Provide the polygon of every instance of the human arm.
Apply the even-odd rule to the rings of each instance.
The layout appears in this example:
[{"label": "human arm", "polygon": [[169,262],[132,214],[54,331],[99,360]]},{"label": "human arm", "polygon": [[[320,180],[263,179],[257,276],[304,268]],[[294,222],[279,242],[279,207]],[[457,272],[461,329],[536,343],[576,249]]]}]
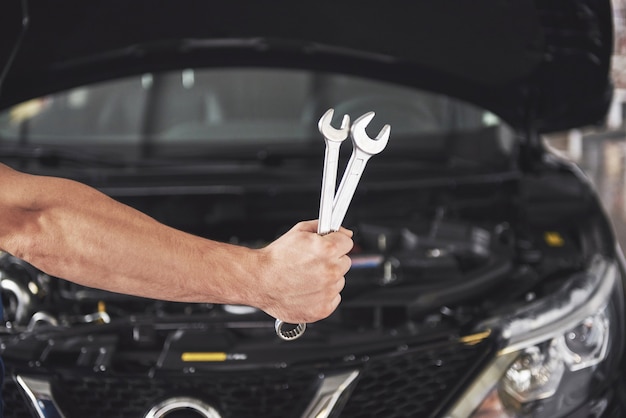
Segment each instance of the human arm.
[{"label": "human arm", "polygon": [[186,302],[203,302],[248,305],[258,307],[273,316],[288,322],[312,322],[325,318],[337,308],[345,281],[344,276],[351,264],[347,253],[352,247],[351,231],[344,230],[323,236],[316,235],[317,221],[302,222],[264,248],[254,249],[209,240],[174,229],[83,184],[65,179],[24,174],[0,164],[0,248],[32,264],[45,272],[86,286],[150,298]]}]

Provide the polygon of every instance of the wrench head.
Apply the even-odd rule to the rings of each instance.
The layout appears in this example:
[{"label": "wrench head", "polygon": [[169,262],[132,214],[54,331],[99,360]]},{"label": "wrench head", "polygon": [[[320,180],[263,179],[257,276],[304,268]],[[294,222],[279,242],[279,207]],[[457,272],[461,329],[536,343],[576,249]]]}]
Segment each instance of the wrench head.
[{"label": "wrench head", "polygon": [[348,135],[350,131],[350,119],[349,115],[344,115],[341,125],[339,129],[334,128],[331,124],[334,113],[334,109],[330,108],[324,114],[320,119],[318,123],[318,127],[320,132],[326,140],[337,142],[341,142],[347,139]]},{"label": "wrench head", "polygon": [[390,132],[391,128],[389,124],[385,124],[375,139],[369,137],[365,129],[367,126],[375,116],[375,112],[371,111],[359,117],[353,124],[351,130],[351,134],[354,145],[369,155],[374,155],[383,151],[387,144],[390,136]]}]

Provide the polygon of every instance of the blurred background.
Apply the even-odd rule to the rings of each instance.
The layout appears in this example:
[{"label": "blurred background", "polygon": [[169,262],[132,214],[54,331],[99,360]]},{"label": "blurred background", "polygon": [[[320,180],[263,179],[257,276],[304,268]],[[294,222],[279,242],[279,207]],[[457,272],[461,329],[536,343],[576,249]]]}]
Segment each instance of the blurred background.
[{"label": "blurred background", "polygon": [[612,105],[603,126],[565,132],[547,137],[547,142],[553,147],[563,152],[579,164],[582,169],[587,173],[595,185],[607,211],[610,215],[619,241],[622,249],[626,250],[626,0],[612,0],[614,9],[614,25],[615,31],[614,54],[612,64],[613,77],[615,88]]}]

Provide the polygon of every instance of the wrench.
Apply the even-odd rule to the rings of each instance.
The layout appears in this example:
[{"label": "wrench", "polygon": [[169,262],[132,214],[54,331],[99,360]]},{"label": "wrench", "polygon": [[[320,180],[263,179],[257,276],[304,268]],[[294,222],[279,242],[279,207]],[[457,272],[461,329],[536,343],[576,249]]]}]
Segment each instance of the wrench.
[{"label": "wrench", "polygon": [[334,199],[331,224],[331,230],[335,231],[339,229],[344,219],[351,201],[353,197],[362,174],[368,161],[371,157],[383,151],[389,140],[391,127],[387,124],[385,124],[375,139],[370,138],[365,130],[366,127],[375,116],[375,112],[368,112],[354,121],[350,132],[353,145],[353,151]]},{"label": "wrench", "polygon": [[[334,111],[330,108],[319,121],[318,128],[323,135],[326,143],[325,161],[322,182],[322,189],[320,201],[320,217],[318,227],[318,234],[324,234],[339,230],[347,212],[348,207],[353,197],[367,162],[372,156],[381,152],[387,145],[390,134],[390,125],[385,125],[374,140],[366,134],[365,128],[375,116],[375,112],[368,112],[357,119],[353,124],[350,130],[353,146],[353,151],[336,194],[332,198],[336,183],[336,174],[340,144],[347,138],[348,131],[349,116],[345,114],[340,129],[333,128],[330,124]],[[284,322],[277,319],[275,323],[275,331],[280,338],[288,341],[296,339],[303,335],[306,329],[306,323],[299,323],[295,328],[286,331],[282,329]],[[332,206],[329,210],[329,202],[332,202]],[[330,218],[330,228],[328,224],[328,218]]]},{"label": "wrench", "polygon": [[[320,119],[318,125],[318,129],[323,136],[326,144],[320,201],[318,228],[318,234],[323,235],[332,232],[331,227],[332,214],[334,201],[340,147],[343,141],[348,137],[350,129],[350,117],[344,114],[340,129],[334,128],[331,124],[334,113],[334,109],[330,108]],[[304,332],[306,328],[306,323],[299,323],[296,327],[289,330],[284,330],[283,327],[285,323],[277,319],[275,322],[275,330],[278,336],[284,340],[293,340],[299,338]]]},{"label": "wrench", "polygon": [[318,124],[319,131],[324,137],[326,145],[324,165],[322,179],[322,187],[321,191],[318,230],[318,234],[324,235],[339,229],[331,230],[331,222],[333,210],[336,187],[336,181],[340,147],[342,142],[348,137],[350,130],[350,120],[349,115],[344,115],[340,129],[335,129],[330,124],[334,113],[334,109],[329,109],[322,117]]}]

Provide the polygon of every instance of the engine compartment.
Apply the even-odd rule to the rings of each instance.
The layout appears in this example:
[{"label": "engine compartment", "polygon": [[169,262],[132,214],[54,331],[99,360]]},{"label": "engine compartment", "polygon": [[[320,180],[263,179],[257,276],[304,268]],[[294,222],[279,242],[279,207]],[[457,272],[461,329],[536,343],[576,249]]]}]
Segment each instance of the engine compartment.
[{"label": "engine compartment", "polygon": [[[351,270],[347,275],[340,308],[328,319],[312,325],[320,330],[359,332],[379,330],[434,328],[445,322],[452,322],[456,326],[468,326],[505,307],[528,302],[567,275],[584,267],[584,256],[580,236],[555,217],[550,221],[531,219],[525,202],[512,199],[512,191],[519,191],[520,183],[512,182],[499,188],[484,184],[461,188],[441,188],[424,192],[371,191],[356,198],[345,224],[355,231]],[[274,319],[251,307],[179,303],[145,299],[88,288],[46,274],[9,254],[0,255],[0,283],[5,311],[5,333],[32,332],[43,327],[64,329],[76,326],[135,321],[200,323],[207,321],[227,329],[240,322],[247,322],[251,336],[266,335]],[[299,220],[314,216],[308,208],[315,208],[315,195],[305,193],[300,196],[253,195],[120,197],[119,199],[170,225],[204,236],[252,247],[263,246]]]}]

